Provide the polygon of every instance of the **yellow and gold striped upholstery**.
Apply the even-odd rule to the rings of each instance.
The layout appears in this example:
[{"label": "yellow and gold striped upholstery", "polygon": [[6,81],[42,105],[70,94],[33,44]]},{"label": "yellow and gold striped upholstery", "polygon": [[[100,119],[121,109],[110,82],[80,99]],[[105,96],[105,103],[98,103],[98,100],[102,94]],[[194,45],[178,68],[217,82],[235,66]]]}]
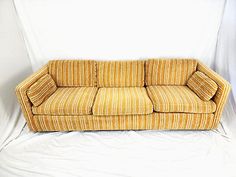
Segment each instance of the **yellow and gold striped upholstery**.
[{"label": "yellow and gold striped upholstery", "polygon": [[27,95],[34,106],[38,106],[42,103],[56,91],[57,87],[54,81],[49,74],[46,74],[37,81],[31,86],[30,87],[28,91],[27,90]]},{"label": "yellow and gold striped upholstery", "polygon": [[211,129],[214,121],[214,114],[198,114],[176,113],[151,113],[153,114],[141,115],[134,115],[112,116],[97,116],[93,115],[71,116],[61,116],[39,115],[34,116],[35,123],[37,126],[37,131],[61,131],[84,130],[140,130],[144,129],[157,130],[182,130]]},{"label": "yellow and gold striped upholstery", "polygon": [[187,81],[192,74],[196,71],[197,63],[197,61],[192,59],[151,59],[146,61],[146,85],[150,86],[151,85],[186,85]]},{"label": "yellow and gold striped upholstery", "polygon": [[97,73],[98,87],[140,87],[144,86],[144,61],[102,61],[97,63]]},{"label": "yellow and gold striped upholstery", "polygon": [[217,90],[218,87],[216,83],[211,79],[203,73],[199,71],[197,71],[191,76],[187,83],[187,86],[198,95],[201,99],[205,101],[209,101],[215,94]]},{"label": "yellow and gold striped upholstery", "polygon": [[197,66],[197,70],[202,72],[217,83],[218,87],[217,91],[215,95],[212,99],[215,102],[216,106],[216,110],[214,114],[214,123],[213,128],[217,128],[218,124],[219,124],[221,115],[223,111],[223,109],[227,101],[228,96],[230,92],[231,88],[230,84],[223,78],[215,72],[199,61]]},{"label": "yellow and gold striped upholstery", "polygon": [[57,115],[82,115],[91,114],[92,112],[92,107],[93,103],[97,90],[97,88],[93,87],[73,87],[69,88],[58,88],[56,92],[43,103],[39,106],[38,107],[32,106],[32,110],[34,114]]},{"label": "yellow and gold striped upholstery", "polygon": [[[163,87],[167,84],[171,89],[167,92],[162,90],[161,96],[155,96],[161,92],[150,91],[151,86],[148,88],[155,110],[164,110],[168,112],[152,112],[152,105],[147,95],[144,96],[143,88],[139,88],[131,93],[127,91],[113,93],[111,99],[111,92],[109,91],[109,98],[105,96],[100,99],[96,97],[96,107],[94,101],[97,88],[90,88],[95,91],[71,91],[74,89],[85,89],[78,87],[83,85],[96,86],[96,65],[95,63],[85,67],[94,68],[90,72],[88,80],[83,78],[79,79],[77,73],[84,73],[75,69],[75,63],[68,64],[56,63],[50,62],[50,73],[48,64],[26,79],[16,87],[16,94],[29,128],[34,131],[59,131],[82,130],[112,130],[165,129],[214,129],[218,126],[223,109],[230,91],[230,84],[220,76],[199,61],[195,69],[195,59],[192,63],[188,61],[184,62],[176,61],[158,61],[158,65],[151,63],[149,59],[146,69],[146,84],[151,85],[161,84],[155,87]],[[102,72],[97,71],[97,76],[100,81],[102,87],[121,87],[124,89],[129,89],[124,87],[133,86],[130,88],[135,88],[134,85],[143,86],[143,78],[142,69],[138,69],[137,73],[132,69],[129,71],[125,69],[129,65],[124,62],[120,62],[123,64],[115,64],[115,70],[110,66]],[[51,100],[48,106],[42,107],[39,110],[33,106],[27,95],[27,92],[31,86],[46,74],[50,74],[54,73],[55,81],[65,85],[65,88],[59,87],[56,92],[38,107],[43,105],[57,94],[62,95],[56,98],[57,102],[56,104]],[[198,98],[195,93],[185,86],[187,80],[196,70],[203,73],[214,81],[219,86],[211,101],[203,101]],[[99,109],[98,112],[105,115],[92,115],[91,109]],[[56,93],[61,89],[69,89],[66,92]],[[181,87],[182,94],[180,90],[176,91],[174,87]],[[82,104],[76,104],[79,102],[71,102],[72,99],[78,101]],[[108,75],[110,71],[109,79],[103,77]],[[76,95],[84,100],[79,99],[75,99]],[[127,112],[133,114],[127,115],[122,114]],[[171,110],[184,112],[169,112]],[[179,64],[172,67],[172,63]],[[138,94],[140,99],[135,99]],[[112,88],[101,88],[104,89],[114,89]],[[163,67],[167,67],[166,72]],[[69,70],[73,74],[68,74]],[[133,76],[138,75],[138,79]],[[59,66],[58,70],[55,66]],[[111,103],[107,103],[108,99]],[[73,110],[69,105],[74,108]],[[106,115],[108,113],[112,115]],[[73,75],[73,77],[68,76]]]},{"label": "yellow and gold striped upholstery", "polygon": [[148,86],[147,89],[149,95],[152,101],[154,106],[154,110],[158,112],[178,112],[197,113],[212,113],[216,110],[216,106],[214,102],[212,101],[203,101],[192,91],[186,86]]},{"label": "yellow and gold striped upholstery", "polygon": [[57,86],[79,86],[92,87],[96,86],[96,65],[95,61],[89,60],[51,60],[53,61],[49,61],[49,73],[57,84]]},{"label": "yellow and gold striped upholstery", "polygon": [[100,88],[96,97],[93,108],[93,114],[96,115],[122,115],[141,114],[149,114],[153,112],[153,106],[151,101],[148,96],[144,87],[132,87],[126,88],[123,87],[119,88]]}]

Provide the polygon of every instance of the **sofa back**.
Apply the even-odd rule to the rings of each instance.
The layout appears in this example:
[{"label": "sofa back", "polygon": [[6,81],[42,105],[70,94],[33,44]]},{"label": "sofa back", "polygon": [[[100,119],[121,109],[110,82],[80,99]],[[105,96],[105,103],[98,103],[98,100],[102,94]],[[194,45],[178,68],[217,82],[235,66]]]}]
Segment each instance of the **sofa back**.
[{"label": "sofa back", "polygon": [[197,60],[191,59],[150,59],[146,61],[145,78],[145,82],[147,86],[152,85],[186,85],[186,83],[190,76],[196,71],[197,65]]},{"label": "sofa back", "polygon": [[58,86],[92,86],[96,86],[96,65],[95,61],[91,60],[53,60],[49,61],[49,73],[52,77]]},{"label": "sofa back", "polygon": [[144,67],[145,61],[137,60],[135,61],[98,61],[97,64],[97,79],[98,87],[140,87],[144,86]]},{"label": "sofa back", "polygon": [[49,69],[49,73],[52,77],[58,86],[66,87],[70,86],[105,87],[143,87],[145,83],[147,86],[152,85],[185,85],[189,77],[196,71],[197,65],[197,60],[191,59],[151,59],[144,61],[140,60],[130,61],[105,61],[83,60],[51,60],[48,65]]}]

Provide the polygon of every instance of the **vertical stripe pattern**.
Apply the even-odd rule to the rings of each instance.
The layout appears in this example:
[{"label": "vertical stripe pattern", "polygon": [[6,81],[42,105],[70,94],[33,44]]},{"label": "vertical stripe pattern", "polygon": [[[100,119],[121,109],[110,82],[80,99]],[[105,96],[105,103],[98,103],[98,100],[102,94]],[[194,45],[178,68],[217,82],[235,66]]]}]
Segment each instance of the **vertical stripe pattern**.
[{"label": "vertical stripe pattern", "polygon": [[46,65],[44,66],[36,72],[31,75],[23,81],[18,85],[17,86],[15,90],[16,92],[17,98],[21,106],[22,111],[27,122],[29,129],[35,131],[39,129],[39,124],[35,123],[33,118],[33,114],[31,109],[32,105],[27,95],[27,91],[30,86],[43,76],[48,73],[48,65]]},{"label": "vertical stripe pattern", "polygon": [[140,87],[144,86],[144,61],[102,61],[97,63],[98,68],[97,69],[97,73],[98,87]]},{"label": "vertical stripe pattern", "polygon": [[97,93],[97,88],[93,87],[78,87],[74,88],[58,88],[56,92],[54,94],[38,107],[32,107],[33,114],[64,115],[82,115],[91,114],[92,112],[92,107],[96,93]]},{"label": "vertical stripe pattern", "polygon": [[197,61],[192,59],[150,59],[146,61],[146,67],[145,71],[146,75],[146,84],[147,86],[154,85],[186,85],[187,81],[192,74],[196,71],[197,63]]},{"label": "vertical stripe pattern", "polygon": [[100,88],[96,97],[93,108],[93,114],[96,115],[122,115],[141,114],[149,114],[153,112],[153,108],[152,103],[148,96],[144,87],[135,87],[125,88],[121,87],[123,88]]},{"label": "vertical stripe pattern", "polygon": [[53,61],[49,61],[49,73],[56,82],[58,86],[92,86],[90,87],[96,86],[96,65],[95,61],[89,60],[51,60]]},{"label": "vertical stripe pattern", "polygon": [[186,86],[148,86],[147,89],[149,95],[152,101],[154,106],[154,110],[158,112],[179,112],[198,113],[212,113],[216,110],[216,106],[214,102],[212,101],[203,101],[192,91]]},{"label": "vertical stripe pattern", "polygon": [[[146,64],[146,85],[168,85],[168,91],[162,90],[162,94],[157,96],[161,90],[155,91],[147,91],[154,105],[154,109],[159,110],[180,110],[184,111],[189,110],[189,113],[177,113],[167,112],[159,113],[155,112],[150,114],[149,99],[144,99],[143,91],[121,92],[110,92],[100,100],[96,98],[98,108],[93,104],[95,97],[97,91],[82,91],[81,95],[75,91],[69,89],[64,92],[56,92],[45,101],[45,104],[52,96],[61,95],[54,99],[59,102],[55,105],[52,100],[44,108],[36,111],[28,97],[27,92],[32,85],[45,75],[49,73],[49,67],[46,65],[38,71],[27,78],[16,87],[16,94],[29,128],[34,131],[58,131],[81,130],[119,130],[144,129],[214,129],[218,126],[223,109],[225,105],[231,88],[229,83],[216,73],[199,61],[197,65],[197,70],[203,73],[217,84],[218,88],[211,101],[201,101],[205,103],[203,104],[195,100],[196,95],[193,97],[189,94],[189,90],[194,94],[191,90],[182,89],[177,91],[173,91],[174,87],[169,85],[185,85],[188,79],[196,69],[195,60],[180,61],[159,61],[149,60]],[[122,64],[115,64],[115,70],[111,69],[114,63],[109,66],[105,61],[106,64],[99,66],[97,75],[100,80],[100,86],[105,87],[114,87],[143,86],[144,71],[138,63],[135,67],[127,70],[130,64],[124,64],[126,62],[121,62]],[[54,62],[50,62],[50,74],[53,73],[53,78],[63,86],[80,86],[84,85],[92,86],[96,86],[96,65],[93,61],[88,65],[80,67],[76,67],[74,62],[70,62],[64,65],[60,62]],[[100,110],[97,112],[111,113],[111,115],[91,115],[91,108]],[[53,115],[52,110],[54,109],[57,115]],[[212,106],[203,105],[210,102]],[[214,107],[212,101],[216,104],[215,112]],[[79,89],[80,87],[74,87],[73,89]],[[78,100],[82,104],[76,104]],[[114,110],[116,115],[112,115]],[[213,114],[204,112],[214,112]],[[81,74],[86,72],[90,74]],[[35,113],[39,111],[40,115]],[[157,99],[158,104],[155,103]],[[107,106],[104,106],[106,102]],[[80,97],[81,99],[75,98]],[[140,113],[139,115],[136,110]]]},{"label": "vertical stripe pattern", "polygon": [[49,74],[46,74],[37,81],[31,86],[30,87],[27,92],[27,95],[34,106],[38,106],[44,102],[47,99],[56,91],[57,87],[54,81]]},{"label": "vertical stripe pattern", "polygon": [[59,116],[39,115],[35,115],[34,118],[38,128],[37,131],[61,131],[84,130],[143,130],[147,129],[154,130],[206,130],[211,129],[212,125],[214,121],[214,114],[197,114],[175,113],[151,113],[153,114],[143,115],[107,116],[96,116],[92,115],[76,116]]},{"label": "vertical stripe pattern", "polygon": [[197,71],[191,76],[187,83],[187,86],[198,95],[201,99],[205,101],[209,101],[215,94],[217,90],[218,87],[216,83],[211,79],[204,74],[204,73]]}]

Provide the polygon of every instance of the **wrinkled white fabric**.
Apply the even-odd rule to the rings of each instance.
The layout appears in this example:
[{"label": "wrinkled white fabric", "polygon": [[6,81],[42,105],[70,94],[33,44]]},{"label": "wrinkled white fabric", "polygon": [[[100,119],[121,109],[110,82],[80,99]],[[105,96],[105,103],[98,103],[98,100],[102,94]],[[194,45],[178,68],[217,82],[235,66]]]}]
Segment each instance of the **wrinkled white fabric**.
[{"label": "wrinkled white fabric", "polygon": [[[236,42],[234,29],[236,20],[232,17],[236,10],[235,2],[231,0],[226,1],[222,0],[182,0],[178,1],[170,0],[165,1],[147,0],[136,1],[132,0],[124,0],[116,1],[102,0],[98,1],[92,0],[83,1],[73,0],[15,0],[15,6],[32,66],[35,71],[50,59],[69,59],[73,58],[107,60],[140,59],[150,57],[185,57],[198,58],[218,72],[233,84],[233,91],[236,87],[234,83],[235,73],[234,69],[236,56],[235,51]],[[213,131],[117,131],[32,133],[26,128],[19,136],[4,147],[0,152],[0,176],[8,177],[15,176],[82,176],[89,177],[100,176],[104,177],[121,176],[127,177],[156,176],[202,176],[231,177],[235,176],[236,162],[235,143],[231,135],[232,127],[236,126],[236,119],[233,92],[222,117],[223,127]],[[24,119],[18,116],[16,120]]]},{"label": "wrinkled white fabric", "polygon": [[50,59],[68,59],[75,58],[104,60],[125,59],[137,59],[151,57],[192,57],[202,59],[207,65],[212,65],[214,61],[215,50],[217,35],[221,22],[225,0],[217,0],[213,1],[209,0],[177,0],[179,1],[171,0],[160,1],[152,0],[121,0],[117,1],[103,0],[88,0],[84,1],[72,0],[47,0],[43,1],[39,0],[15,0],[16,7],[24,32],[27,45],[34,71],[39,68]]},{"label": "wrinkled white fabric", "polygon": [[31,64],[28,58],[26,49],[24,45],[24,42],[20,34],[17,24],[16,12],[13,5],[13,2],[9,0],[1,0],[0,3],[0,77],[0,139],[0,151],[2,147],[18,136],[22,129],[25,124],[25,120],[21,114],[21,111],[19,105],[16,100],[16,96],[14,91],[16,85],[20,82],[32,72]]},{"label": "wrinkled white fabric", "polygon": [[0,172],[1,176],[20,176],[29,177],[33,176],[38,177],[52,176],[63,177],[67,176],[74,177],[80,176],[87,177],[132,177],[152,177],[157,176],[170,177],[175,176],[190,177],[208,176],[223,177],[221,176],[231,177],[235,176],[236,162],[235,145],[227,139],[212,131],[200,131],[196,132],[188,131],[115,131],[111,132],[107,131],[101,131],[99,132],[81,132],[59,133],[26,133],[21,136],[0,153],[0,160],[5,163],[0,163]]},{"label": "wrinkled white fabric", "polygon": [[228,103],[224,111],[224,116],[222,120],[225,126],[229,128],[231,133],[232,133],[234,139],[236,139],[236,128],[235,130],[236,122],[236,104],[235,106],[236,95],[236,42],[236,1],[232,0],[227,0],[225,7],[224,14],[219,32],[217,45],[216,50],[216,54],[214,62],[214,70],[217,72],[225,78],[231,83],[232,88],[229,99]]}]

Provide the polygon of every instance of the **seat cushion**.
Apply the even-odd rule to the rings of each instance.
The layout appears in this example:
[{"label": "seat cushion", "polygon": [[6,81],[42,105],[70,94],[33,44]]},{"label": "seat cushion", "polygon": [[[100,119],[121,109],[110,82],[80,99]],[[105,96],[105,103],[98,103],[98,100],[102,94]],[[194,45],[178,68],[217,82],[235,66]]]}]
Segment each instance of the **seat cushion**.
[{"label": "seat cushion", "polygon": [[215,94],[218,88],[218,85],[210,78],[203,73],[199,71],[197,71],[191,76],[187,83],[187,86],[198,95],[201,99],[205,101],[209,101]]},{"label": "seat cushion", "polygon": [[92,60],[50,60],[48,66],[49,64],[49,73],[55,81],[58,87],[59,86],[66,87],[70,86],[89,87],[96,87],[96,62]]},{"label": "seat cushion", "polygon": [[50,75],[49,74],[45,74],[44,76],[39,79],[32,85],[30,87],[27,91],[27,95],[29,98],[31,102],[34,106],[38,106],[44,102],[46,100],[56,91],[57,87],[54,81]]},{"label": "seat cushion", "polygon": [[125,88],[121,87],[123,88],[100,88],[96,97],[93,108],[93,114],[96,115],[126,115],[145,114],[149,114],[153,112],[153,106],[151,101],[148,96],[145,88],[143,87],[133,87]]},{"label": "seat cushion", "polygon": [[144,85],[144,63],[146,62],[139,60],[141,61],[101,61],[97,63],[97,73],[98,87],[143,87]]},{"label": "seat cushion", "polygon": [[33,114],[38,114],[57,115],[80,115],[91,114],[92,112],[92,107],[95,96],[97,92],[97,88],[93,87],[78,87],[74,88],[58,88],[55,93],[39,106],[37,107],[32,107],[32,110]]},{"label": "seat cushion", "polygon": [[147,86],[160,85],[186,85],[187,81],[192,74],[196,71],[197,64],[197,60],[191,59],[149,59],[146,63],[145,75],[146,79],[146,84]]},{"label": "seat cushion", "polygon": [[152,101],[154,106],[154,110],[157,112],[177,112],[198,113],[211,113],[215,112],[216,108],[216,104],[212,101],[204,101],[199,98],[193,91],[186,86],[148,86],[147,89],[149,95]]}]

